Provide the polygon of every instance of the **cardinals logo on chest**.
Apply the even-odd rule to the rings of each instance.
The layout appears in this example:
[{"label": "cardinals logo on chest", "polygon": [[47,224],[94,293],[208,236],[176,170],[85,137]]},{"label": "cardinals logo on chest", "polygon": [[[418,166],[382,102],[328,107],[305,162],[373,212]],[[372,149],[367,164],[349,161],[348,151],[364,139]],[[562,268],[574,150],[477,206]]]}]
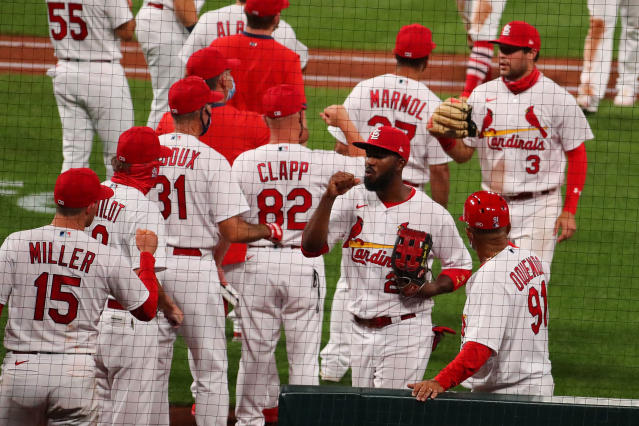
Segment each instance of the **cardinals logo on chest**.
[{"label": "cardinals logo on chest", "polygon": [[537,116],[535,112],[535,106],[531,105],[524,109],[524,118],[526,122],[530,127],[525,127],[498,129],[493,126],[496,119],[496,114],[488,107],[486,113],[482,121],[482,126],[479,138],[485,138],[488,148],[499,151],[506,149],[519,149],[527,151],[546,151],[546,146],[545,139],[548,137],[547,126],[542,126],[541,120]]}]

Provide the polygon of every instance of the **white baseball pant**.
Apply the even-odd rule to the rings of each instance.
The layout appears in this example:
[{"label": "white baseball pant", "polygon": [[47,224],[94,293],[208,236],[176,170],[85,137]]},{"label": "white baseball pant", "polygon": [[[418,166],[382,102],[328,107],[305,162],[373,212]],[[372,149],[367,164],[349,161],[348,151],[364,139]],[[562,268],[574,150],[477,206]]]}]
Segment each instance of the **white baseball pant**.
[{"label": "white baseball pant", "polygon": [[249,248],[240,287],[241,299],[239,308],[242,328],[242,353],[238,375],[236,416],[239,426],[265,424],[262,410],[272,403],[274,385],[279,384],[278,372],[272,368],[275,349],[280,336],[280,328],[284,325],[289,366],[289,384],[319,385],[319,364],[318,359],[325,292],[325,281],[323,257],[309,259],[303,256],[299,248]]},{"label": "white baseball pant", "polygon": [[[500,22],[502,13],[506,4],[506,0],[474,0],[470,6],[471,9],[468,14],[469,23],[468,34],[473,41],[487,41],[496,39],[500,28]],[[486,14],[482,12],[489,8],[490,12]]]},{"label": "white baseball pant", "polygon": [[9,351],[3,361],[0,383],[0,426],[18,426],[42,424],[55,425],[96,425],[98,414],[94,356],[87,354],[15,354]]},{"label": "white baseball pant", "polygon": [[113,175],[111,158],[115,155],[119,136],[134,124],[134,115],[130,92],[123,68],[119,63],[85,62],[64,61],[60,59],[54,69],[50,69],[47,74],[53,78],[53,87],[62,126],[63,138],[62,150],[63,154],[62,172],[71,168],[88,167],[95,131],[99,135],[103,145],[103,155],[107,180]]},{"label": "white baseball pant", "polygon": [[320,351],[321,371],[321,377],[325,380],[339,381],[347,372],[350,367],[350,349],[352,330],[353,316],[348,310],[348,287],[346,279],[340,278],[337,283],[334,295],[331,310],[329,343]]},{"label": "white baseball pant", "polygon": [[155,129],[164,113],[169,111],[168,102],[168,94],[170,86],[184,76],[184,64],[178,56],[188,36],[188,32],[182,24],[178,22],[173,10],[166,8],[160,10],[149,5],[141,8],[136,17],[136,35],[147,63],[151,78],[153,93],[153,98],[147,126]]}]

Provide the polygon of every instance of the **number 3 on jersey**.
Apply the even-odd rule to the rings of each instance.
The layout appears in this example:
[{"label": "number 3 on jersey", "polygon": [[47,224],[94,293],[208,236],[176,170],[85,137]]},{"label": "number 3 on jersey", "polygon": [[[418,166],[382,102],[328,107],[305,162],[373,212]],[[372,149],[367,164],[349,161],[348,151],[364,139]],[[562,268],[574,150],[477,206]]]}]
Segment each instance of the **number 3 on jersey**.
[{"label": "number 3 on jersey", "polygon": [[[284,211],[283,213],[284,202],[283,195],[277,190],[273,188],[269,188],[260,192],[257,197],[257,205],[259,209],[258,217],[259,223],[264,224],[270,222],[274,222],[281,226],[284,226]],[[307,222],[300,222],[296,221],[296,214],[308,212],[312,204],[312,196],[310,192],[303,188],[295,188],[290,191],[286,197],[287,201],[296,201],[300,199],[301,203],[297,203],[289,208],[286,213],[287,224],[286,229],[291,230],[303,230]]]},{"label": "number 3 on jersey", "polygon": [[[171,183],[166,176],[162,175],[158,177],[158,184],[162,185],[162,190],[159,192],[158,197],[161,204],[161,214],[165,220],[171,215],[172,209],[172,203],[170,197],[169,197],[172,191],[172,187]],[[173,187],[176,193],[176,197],[178,206],[178,216],[181,221],[187,219],[186,197],[185,192],[186,183],[185,175],[180,175],[176,180]]]}]

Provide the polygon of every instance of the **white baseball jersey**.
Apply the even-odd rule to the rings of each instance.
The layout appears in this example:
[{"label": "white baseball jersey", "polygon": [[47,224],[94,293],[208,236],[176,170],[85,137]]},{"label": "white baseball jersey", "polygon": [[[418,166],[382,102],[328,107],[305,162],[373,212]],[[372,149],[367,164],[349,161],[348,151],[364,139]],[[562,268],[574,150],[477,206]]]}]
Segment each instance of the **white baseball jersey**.
[{"label": "white baseball jersey", "polygon": [[145,286],[135,274],[126,256],[119,250],[102,244],[81,231],[47,225],[39,228],[13,233],[5,241],[0,249],[0,304],[9,304],[9,317],[4,337],[4,345],[8,350],[30,352],[81,353],[95,353],[96,347],[97,325],[109,293],[113,295],[126,310],[134,310],[145,302],[149,294]]},{"label": "white baseball jersey", "polygon": [[114,31],[118,27],[134,18],[126,0],[47,0],[49,23],[49,33],[55,52],[55,56],[59,59],[73,59],[85,61],[119,61],[122,56],[120,50],[120,42]]},{"label": "white baseball jersey", "polygon": [[159,187],[157,185],[161,213],[165,220],[168,246],[177,247],[200,248],[213,248],[219,240],[216,224],[248,210],[247,203],[238,185],[231,177],[231,170],[228,161],[219,153],[201,142],[194,136],[178,133],[173,133],[160,136],[160,143],[173,149],[173,156],[163,159]]},{"label": "white baseball jersey", "polygon": [[[234,4],[204,13],[199,19],[197,24],[185,43],[180,54],[183,62],[186,63],[191,55],[195,52],[208,46],[218,38],[226,36],[240,34],[246,28],[246,18],[243,5]],[[296,34],[292,27],[281,18],[277,28],[271,36],[277,41],[292,50],[299,55],[302,69],[305,67],[308,61],[308,47],[296,39]]]},{"label": "white baseball jersey", "polygon": [[538,389],[534,394],[552,395],[551,363],[549,359],[548,340],[548,320],[547,279],[540,258],[532,251],[509,246],[486,262],[469,280],[466,285],[467,300],[463,312],[462,345],[470,341],[487,346],[494,352],[480,370],[464,382],[465,386],[484,392],[499,391],[510,393],[530,393],[530,389]]},{"label": "white baseball jersey", "polygon": [[473,91],[467,102],[472,106],[472,117],[478,127],[478,137],[464,139],[465,144],[477,149],[482,173],[482,188],[506,195],[514,195],[524,192],[537,192],[557,188],[564,183],[565,152],[577,148],[581,143],[594,137],[589,125],[573,96],[551,80],[542,75],[531,88],[517,95],[511,92],[500,78],[479,86]]},{"label": "white baseball jersey", "polygon": [[158,246],[154,256],[156,260],[155,265],[156,270],[166,266],[164,257],[166,241],[165,242],[164,222],[157,204],[149,199],[138,189],[107,180],[102,184],[114,190],[114,197],[98,202],[98,210],[93,222],[87,230],[88,234],[104,244],[120,248],[125,255],[129,258],[134,269],[139,266],[140,253],[135,241],[136,229],[145,229],[153,231],[158,236]]},{"label": "white baseball jersey", "polygon": [[333,242],[339,240],[345,241],[343,246],[342,265],[343,277],[349,282],[350,312],[362,318],[371,318],[381,316],[395,316],[419,312],[430,313],[434,304],[433,299],[411,298],[399,297],[399,292],[392,280],[391,256],[396,239],[398,226],[402,224],[410,228],[431,233],[433,245],[427,264],[431,267],[435,257],[441,261],[442,269],[472,269],[472,260],[458,232],[453,219],[446,209],[436,203],[425,194],[412,188],[412,194],[409,199],[399,204],[386,206],[377,196],[375,192],[366,190],[365,186],[356,186],[337,199],[331,213],[328,241]]},{"label": "white baseball jersey", "polygon": [[[174,0],[145,0],[143,5],[145,6],[149,4],[147,3],[152,3],[160,5],[160,4],[166,9],[173,10],[174,8]],[[197,11],[198,15],[203,6],[206,0],[193,0],[194,3],[196,8],[196,13]]]},{"label": "white baseball jersey", "polygon": [[[312,150],[301,145],[285,143],[283,144],[268,144],[239,155],[232,166],[232,178],[240,183],[240,187],[248,199],[250,210],[243,214],[243,218],[250,223],[259,223],[276,222],[282,226],[283,233],[282,244],[286,246],[301,246],[301,237],[304,228],[326,187],[331,176],[340,170],[362,177],[364,170],[364,157],[350,157],[338,154],[334,151]],[[251,244],[273,247],[268,241],[261,240]]]},{"label": "white baseball jersey", "polygon": [[[438,142],[425,128],[430,116],[442,101],[425,85],[418,81],[394,74],[385,74],[363,81],[356,85],[343,104],[362,138],[366,139],[375,128],[385,125],[394,126],[406,132],[410,140],[411,151],[409,160],[403,171],[403,178],[412,184],[421,185],[429,181],[429,165],[445,164],[451,161]],[[329,126],[329,132],[343,143],[347,143],[342,131],[336,127]]]}]

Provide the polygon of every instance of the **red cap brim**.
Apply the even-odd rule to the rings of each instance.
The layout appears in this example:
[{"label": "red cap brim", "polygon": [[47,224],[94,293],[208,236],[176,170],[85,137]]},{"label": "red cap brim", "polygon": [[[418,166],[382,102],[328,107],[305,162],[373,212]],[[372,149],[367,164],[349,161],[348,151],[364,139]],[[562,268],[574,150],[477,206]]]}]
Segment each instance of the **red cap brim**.
[{"label": "red cap brim", "polygon": [[99,201],[110,198],[114,195],[114,191],[110,188],[106,186],[102,185],[100,185],[100,189],[99,198],[94,201]]},{"label": "red cap brim", "polygon": [[158,157],[159,158],[164,158],[172,156],[173,151],[171,148],[161,145],[160,146],[160,151]]}]

